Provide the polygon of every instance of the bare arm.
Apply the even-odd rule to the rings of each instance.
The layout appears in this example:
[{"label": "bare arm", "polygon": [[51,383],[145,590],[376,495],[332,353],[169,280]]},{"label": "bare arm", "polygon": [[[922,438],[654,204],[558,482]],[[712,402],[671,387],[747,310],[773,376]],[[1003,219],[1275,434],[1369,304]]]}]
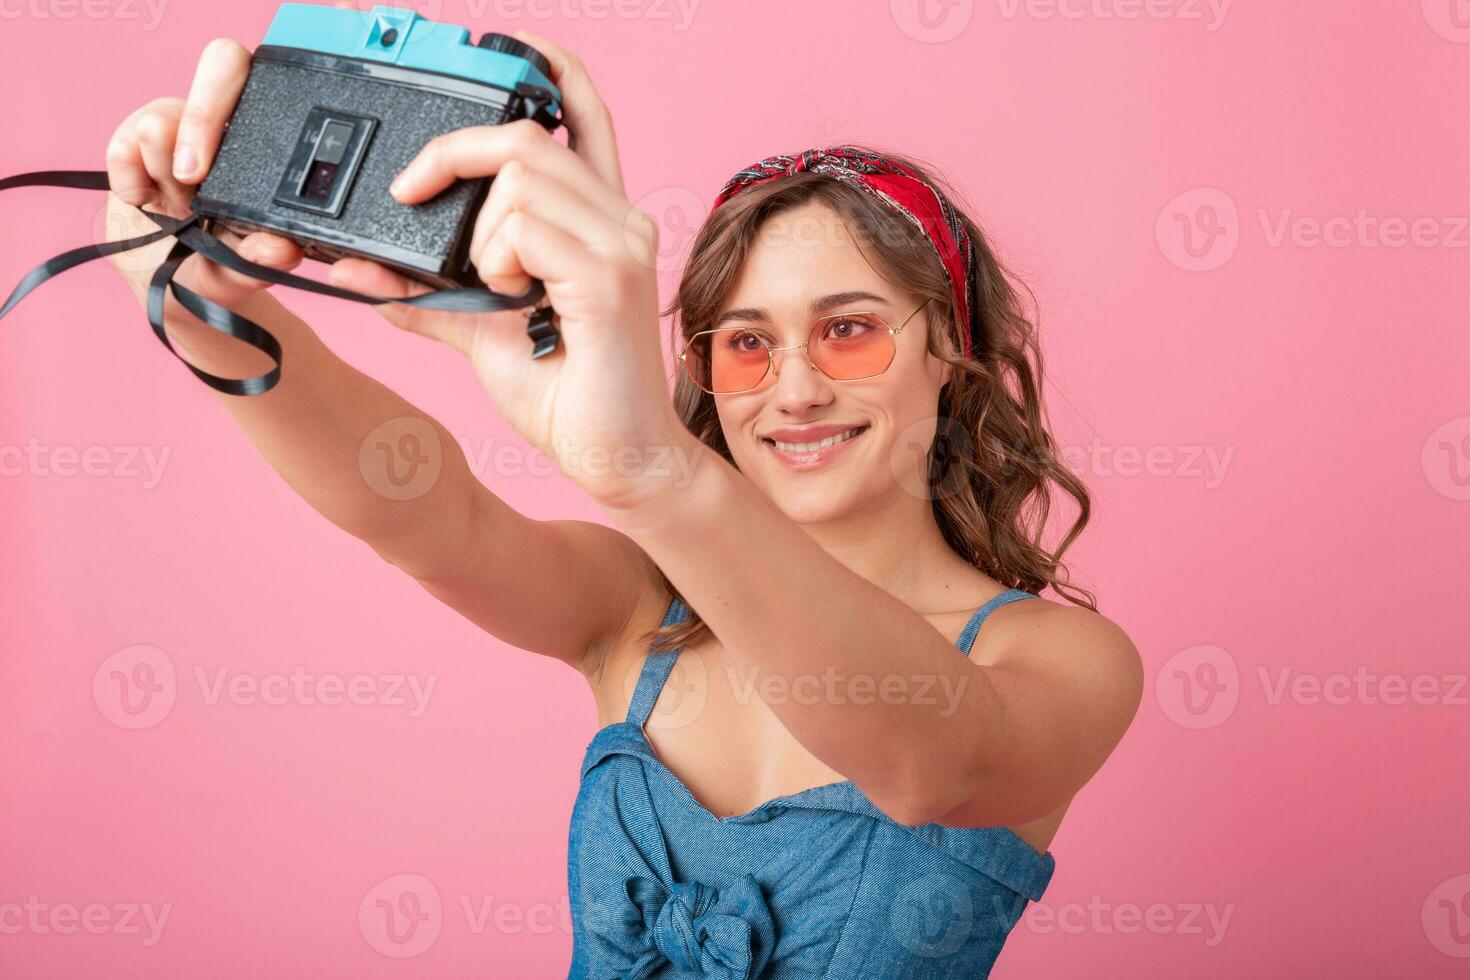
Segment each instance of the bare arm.
[{"label": "bare arm", "polygon": [[[1101,766],[1126,731],[1139,706],[1144,677],[1138,652],[1120,627],[1096,613],[1037,599],[1012,604],[994,616],[970,658],[956,655],[954,645],[912,608],[838,561],[723,458],[704,446],[708,458],[695,467],[692,485],[660,480],[641,502],[601,508],[657,562],[722,643],[734,670],[782,680],[773,690],[795,692],[835,676],[850,684],[847,697],[775,697],[766,702],[785,727],[813,754],[849,779],[885,813],[906,825],[940,822],[952,826],[1008,826],[1037,819],[1068,801]],[[815,601],[792,601],[793,596],[820,597]]]},{"label": "bare arm", "polygon": [[[650,572],[641,550],[621,533],[587,521],[534,521],[515,511],[482,485],[444,426],[382,384],[343,361],[257,281],[195,256],[181,266],[176,281],[264,326],[280,341],[285,369],[274,389],[254,397],[214,393],[270,465],[317,511],[423,584],[427,590],[505,642],[582,667],[582,654],[621,628]],[[202,180],[248,69],[249,53],[233,42],[215,41],[206,50],[188,100],[161,99],[142,107],[120,126],[109,145],[109,230],[145,231],[153,226],[134,207],[185,215],[191,187],[175,178],[170,168],[175,143],[187,141],[200,157],[192,182]],[[384,424],[409,417],[435,434],[440,473],[421,493],[399,499],[375,485],[371,468],[361,463],[364,443]],[[196,320],[170,294],[165,307],[165,330],[178,351],[199,369],[225,377],[251,377],[271,367],[265,354]],[[226,240],[249,260],[287,270],[301,261],[300,249],[284,238],[264,233]],[[174,242],[167,239],[113,259],[141,305],[145,305],[149,278]]]}]

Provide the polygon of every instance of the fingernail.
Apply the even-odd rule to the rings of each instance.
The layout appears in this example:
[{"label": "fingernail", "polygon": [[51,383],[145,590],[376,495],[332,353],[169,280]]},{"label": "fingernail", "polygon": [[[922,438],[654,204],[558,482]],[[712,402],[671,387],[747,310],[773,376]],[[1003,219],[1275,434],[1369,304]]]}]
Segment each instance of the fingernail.
[{"label": "fingernail", "polygon": [[174,176],[177,180],[186,181],[192,179],[198,164],[198,158],[193,148],[186,145],[181,145],[176,148],[173,163]]},{"label": "fingernail", "polygon": [[390,185],[390,193],[397,197],[401,196],[407,184],[406,170],[396,176]]}]

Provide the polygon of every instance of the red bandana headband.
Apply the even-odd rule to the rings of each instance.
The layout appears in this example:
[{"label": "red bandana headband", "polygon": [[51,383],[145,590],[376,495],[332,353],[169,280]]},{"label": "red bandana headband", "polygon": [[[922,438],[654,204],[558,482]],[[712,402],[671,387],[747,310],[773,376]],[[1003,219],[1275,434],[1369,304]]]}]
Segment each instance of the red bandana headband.
[{"label": "red bandana headband", "polygon": [[848,146],[840,146],[807,150],[798,156],[774,155],[745,168],[728,181],[717,197],[712,212],[734,195],[756,184],[802,172],[823,174],[865,190],[893,210],[907,217],[927,238],[939,258],[952,288],[963,352],[965,357],[972,357],[976,328],[971,316],[973,253],[971,240],[956,210],[941,192],[905,168],[875,153]]}]

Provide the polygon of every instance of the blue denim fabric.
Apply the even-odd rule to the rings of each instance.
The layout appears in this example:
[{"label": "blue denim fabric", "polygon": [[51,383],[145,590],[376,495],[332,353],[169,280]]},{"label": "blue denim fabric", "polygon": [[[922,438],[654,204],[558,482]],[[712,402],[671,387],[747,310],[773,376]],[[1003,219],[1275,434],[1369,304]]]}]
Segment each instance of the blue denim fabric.
[{"label": "blue denim fabric", "polygon": [[[748,813],[720,818],[708,811],[657,757],[642,729],[679,652],[647,654],[626,719],[600,729],[587,748],[570,826],[568,871],[574,942],[569,980],[679,980],[698,977],[737,980],[802,978],[935,980],[985,977],[1029,900],[1039,900],[1055,869],[1053,855],[1039,853],[1006,828],[905,827],[883,814],[849,781],[831,783],[767,801]],[[984,619],[998,606],[1035,595],[1013,588],[976,610],[955,644],[966,656]],[[675,598],[663,621],[665,625],[684,619],[688,610]]]}]

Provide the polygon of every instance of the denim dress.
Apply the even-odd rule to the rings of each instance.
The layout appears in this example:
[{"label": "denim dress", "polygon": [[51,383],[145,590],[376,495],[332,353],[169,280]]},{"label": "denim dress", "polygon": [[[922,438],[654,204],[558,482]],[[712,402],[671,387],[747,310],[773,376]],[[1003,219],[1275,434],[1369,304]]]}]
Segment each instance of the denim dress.
[{"label": "denim dress", "polygon": [[[1029,900],[1039,900],[1055,869],[1052,854],[1038,852],[1008,829],[902,825],[885,816],[849,780],[827,784],[769,800],[747,813],[719,818],[705,808],[655,754],[643,728],[680,650],[647,654],[626,719],[598,730],[587,749],[570,824],[568,867],[574,945],[568,980],[832,978],[836,980],[929,980],[985,977]],[[967,654],[982,623],[996,607],[1035,595],[1012,588],[976,609],[956,644]],[[674,598],[662,624],[682,621],[688,609]]]}]

